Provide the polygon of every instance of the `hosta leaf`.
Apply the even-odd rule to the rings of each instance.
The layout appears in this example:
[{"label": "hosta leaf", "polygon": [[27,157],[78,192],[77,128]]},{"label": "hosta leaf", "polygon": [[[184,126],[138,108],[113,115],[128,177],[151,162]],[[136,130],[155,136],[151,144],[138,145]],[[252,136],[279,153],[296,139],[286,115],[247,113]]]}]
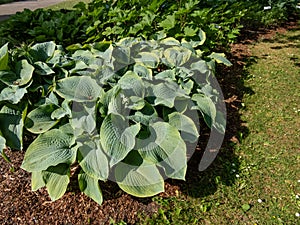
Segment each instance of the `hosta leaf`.
[{"label": "hosta leaf", "polygon": [[58,120],[55,120],[51,118],[51,116],[54,110],[58,109],[58,106],[51,104],[47,105],[42,105],[37,108],[33,110],[28,114],[26,119],[25,121],[25,125],[26,129],[32,133],[37,134],[43,133],[47,131],[57,124]]},{"label": "hosta leaf", "polygon": [[187,166],[186,146],[184,142],[180,136],[180,134],[176,128],[172,126],[165,122],[157,122],[149,126],[151,134],[148,138],[144,139],[138,139],[137,141],[136,148],[144,160],[148,161],[156,165],[162,166],[165,170],[166,175],[171,178],[180,179],[185,179],[185,174]]},{"label": "hosta leaf", "polygon": [[62,103],[62,107],[59,108],[55,110],[51,113],[51,117],[53,120],[58,119],[60,119],[66,116],[70,117],[72,116],[72,112],[69,105],[69,101],[65,100]]},{"label": "hosta leaf", "polygon": [[136,62],[144,65],[149,68],[157,68],[158,65],[160,61],[159,57],[155,54],[150,52],[140,52],[137,56],[140,58],[135,58],[135,60]]},{"label": "hosta leaf", "polygon": [[79,62],[83,62],[87,65],[93,64],[91,63],[94,61],[95,57],[91,51],[85,50],[77,50],[72,56],[75,60]]},{"label": "hosta leaf", "polygon": [[157,105],[164,105],[171,108],[174,106],[174,102],[176,98],[184,98],[186,97],[183,90],[180,89],[178,85],[174,82],[167,81],[169,82],[163,82],[156,85],[153,85],[153,96],[155,97],[155,101],[154,104]]},{"label": "hosta leaf", "polygon": [[[129,65],[133,63],[133,60],[131,60],[130,48],[128,47],[115,47],[113,51],[113,57],[120,66],[123,67],[123,65]],[[122,68],[115,68],[115,72],[116,71]]]},{"label": "hosta leaf", "polygon": [[101,126],[100,131],[100,138],[101,144],[105,153],[110,157],[110,167],[116,164],[125,158],[129,151],[133,149],[135,144],[135,137],[138,133],[140,129],[140,125],[136,124],[131,126],[130,127],[128,121],[125,121],[122,117],[118,115],[111,114],[106,116]]},{"label": "hosta leaf", "polygon": [[26,87],[24,88],[18,88],[20,87],[13,85],[15,86],[10,86],[3,89],[0,94],[0,101],[8,101],[14,104],[15,104],[19,103],[24,96],[27,92]]},{"label": "hosta leaf", "polygon": [[99,185],[98,180],[82,172],[78,175],[78,177],[79,187],[81,191],[91,198],[96,202],[101,205],[103,201],[102,193]]},{"label": "hosta leaf", "polygon": [[217,111],[216,116],[215,123],[213,125],[221,134],[225,134],[226,126],[226,113],[224,114],[223,112],[219,111]]},{"label": "hosta leaf", "polygon": [[155,78],[158,79],[170,79],[175,81],[176,79],[175,71],[173,70],[166,70],[164,71],[159,73],[155,75]]},{"label": "hosta leaf", "polygon": [[28,60],[22,60],[16,63],[16,65],[15,70],[16,68],[16,73],[11,72],[11,71],[3,73],[0,76],[0,80],[7,85],[11,85],[22,86],[26,84],[31,80],[34,69],[35,68],[26,61]]},{"label": "hosta leaf", "polygon": [[83,71],[88,71],[86,70],[90,67],[83,61],[77,60],[79,61],[75,61],[75,67],[69,71],[71,73],[69,74],[73,74],[77,73],[78,74]]},{"label": "hosta leaf", "polygon": [[8,45],[8,43],[7,43],[1,47],[0,50],[0,70],[8,70],[9,68],[8,64],[9,60]]},{"label": "hosta leaf", "polygon": [[101,88],[97,83],[95,80],[88,76],[72,76],[74,77],[70,77],[59,80],[56,85],[56,89],[55,90],[57,94],[69,101],[83,102],[90,101],[95,101],[99,96],[101,92]]},{"label": "hosta leaf", "polygon": [[53,104],[58,106],[59,104],[57,96],[52,92],[51,92],[47,98],[45,100],[45,104]]},{"label": "hosta leaf", "polygon": [[0,135],[0,151],[1,155],[5,157],[4,149],[6,148],[6,139]]},{"label": "hosta leaf", "polygon": [[216,110],[216,106],[212,100],[208,97],[201,94],[195,94],[192,96],[192,100],[196,102],[196,105],[191,109],[199,109],[202,114],[207,125],[211,128],[215,121],[217,112]]},{"label": "hosta leaf", "polygon": [[94,76],[98,84],[102,85],[107,84],[107,82],[111,79],[116,75],[115,71],[112,66],[104,65],[100,67],[98,67],[98,68],[94,74]]},{"label": "hosta leaf", "polygon": [[146,102],[145,103],[144,107],[140,110],[138,111],[133,115],[128,116],[128,118],[129,118],[137,123],[139,123],[143,124],[147,126],[150,124],[148,123],[152,123],[158,120],[158,114],[154,107],[150,104]]},{"label": "hosta leaf", "polygon": [[129,97],[126,97],[121,91],[121,93],[111,98],[111,99],[108,105],[108,109],[107,114],[113,114],[118,115],[122,117],[129,115],[130,111],[129,106],[128,108],[129,101]]},{"label": "hosta leaf", "polygon": [[174,38],[170,37],[166,38],[160,41],[160,44],[164,45],[173,46],[180,46],[180,42]]},{"label": "hosta leaf", "polygon": [[48,169],[42,172],[43,176],[43,179],[47,188],[47,190],[52,201],[54,201],[62,197],[66,191],[68,185],[70,181],[69,176],[70,178],[70,166],[67,164],[60,164],[58,165],[49,167]]},{"label": "hosta leaf", "polygon": [[96,105],[93,103],[73,103],[72,110],[72,118],[70,121],[71,126],[72,126],[75,131],[76,136],[77,136],[83,133],[84,131],[90,134],[95,130],[96,126],[96,120],[95,116],[96,110]]},{"label": "hosta leaf", "polygon": [[56,46],[56,44],[52,41],[49,42],[39,43],[32,46],[29,52],[30,54],[33,58],[35,62],[40,61],[44,62],[48,60],[49,58],[53,56]]},{"label": "hosta leaf", "polygon": [[225,54],[223,53],[216,53],[214,52],[207,57],[210,57],[212,59],[213,59],[218,63],[222,63],[227,66],[232,66],[232,63],[227,59],[226,58]]},{"label": "hosta leaf", "polygon": [[178,67],[181,66],[187,62],[190,58],[192,53],[189,49],[176,46],[174,46],[174,47],[166,49],[164,52],[164,55],[167,61],[170,65],[174,67],[174,66]]},{"label": "hosta leaf", "polygon": [[22,150],[23,144],[23,124],[24,126],[23,120],[24,116],[26,113],[26,108],[23,108],[17,109],[7,106],[3,106],[1,110],[0,111],[0,129],[4,138],[6,139],[6,144],[12,148],[15,149]]},{"label": "hosta leaf", "polygon": [[115,169],[115,177],[118,184],[121,189],[126,192],[134,196],[139,197],[148,197],[153,196],[159,193],[164,192],[164,181],[159,171],[155,165],[151,165],[143,164],[139,166],[133,166],[128,164],[122,163],[118,163]]},{"label": "hosta leaf", "polygon": [[27,171],[31,172],[36,171],[46,170],[49,166],[55,166],[61,163],[69,164],[73,163],[76,157],[76,149],[71,148],[70,145],[73,143],[72,136],[58,129],[53,129],[38,136],[30,145],[25,153],[24,160],[21,167]]},{"label": "hosta leaf", "polygon": [[45,186],[46,185],[43,178],[43,172],[41,171],[34,171],[33,173],[32,171],[31,178],[31,185],[32,191],[35,191]]},{"label": "hosta leaf", "polygon": [[203,45],[205,43],[206,39],[206,33],[201,29],[200,28],[198,35],[200,39],[200,41],[199,45]]},{"label": "hosta leaf", "polygon": [[142,80],[135,72],[131,71],[127,71],[121,78],[118,82],[119,85],[127,97],[128,96],[135,96],[144,97],[145,92],[145,88]]},{"label": "hosta leaf", "polygon": [[144,98],[139,97],[135,96],[131,96],[130,98],[129,96],[129,104],[127,106],[129,109],[134,110],[140,110],[145,106],[145,102]]},{"label": "hosta leaf", "polygon": [[134,67],[133,71],[141,77],[146,79],[151,80],[152,78],[152,70],[148,68],[145,65],[137,63],[134,66]]},{"label": "hosta leaf", "polygon": [[108,177],[109,169],[108,160],[102,149],[100,145],[100,140],[97,140],[97,142],[92,141],[88,141],[86,142],[78,149],[80,154],[81,154],[82,160],[80,161],[80,165],[84,172],[91,177],[97,180],[106,180]]},{"label": "hosta leaf", "polygon": [[28,60],[22,60],[18,62],[16,66],[16,70],[17,74],[20,78],[21,79],[14,81],[17,82],[19,86],[25,85],[26,84],[31,80],[34,69],[35,68],[26,61]]},{"label": "hosta leaf", "polygon": [[46,63],[38,61],[39,62],[35,62],[34,65],[36,69],[36,71],[35,72],[40,75],[50,75],[55,73]]},{"label": "hosta leaf", "polygon": [[195,114],[195,117],[192,119],[197,119],[197,121],[194,121],[189,117],[183,114],[176,112],[168,115],[169,120],[169,124],[174,127],[181,131],[181,136],[184,141],[187,141],[191,143],[195,143],[198,139],[199,135],[199,130],[197,126],[196,126],[198,119]]}]

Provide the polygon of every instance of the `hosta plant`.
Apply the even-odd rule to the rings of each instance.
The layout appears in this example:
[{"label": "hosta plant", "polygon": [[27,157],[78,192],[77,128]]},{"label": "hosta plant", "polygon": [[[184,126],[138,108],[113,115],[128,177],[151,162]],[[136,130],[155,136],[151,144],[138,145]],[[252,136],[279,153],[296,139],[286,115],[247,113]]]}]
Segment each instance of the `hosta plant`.
[{"label": "hosta plant", "polygon": [[101,205],[102,195],[98,181],[114,180],[122,190],[132,195],[140,197],[152,196],[164,191],[164,178],[185,179],[189,154],[187,146],[196,146],[199,134],[199,116],[203,118],[209,127],[223,134],[225,129],[225,117],[218,107],[220,98],[213,84],[215,62],[222,62],[230,66],[223,54],[213,53],[204,60],[200,57],[202,52],[194,49],[205,42],[205,35],[201,32],[199,41],[188,42],[184,40],[180,42],[173,38],[165,38],[154,41],[144,41],[140,39],[126,38],[116,43],[100,42],[83,46],[75,45],[66,50],[51,41],[9,50],[7,43],[0,50],[0,149],[4,157],[6,146],[14,149],[23,149],[23,135],[37,136],[26,150],[24,160],[21,167],[32,174],[32,190],[46,187],[52,200],[60,198],[66,191],[73,169],[78,169],[79,189]]}]

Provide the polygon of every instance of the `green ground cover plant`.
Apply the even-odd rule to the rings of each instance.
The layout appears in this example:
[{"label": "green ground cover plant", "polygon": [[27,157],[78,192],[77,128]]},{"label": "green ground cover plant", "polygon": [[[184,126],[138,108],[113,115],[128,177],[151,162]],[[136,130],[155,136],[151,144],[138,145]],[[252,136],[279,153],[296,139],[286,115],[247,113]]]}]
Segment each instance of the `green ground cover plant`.
[{"label": "green ground cover plant", "polygon": [[225,115],[215,107],[219,104],[218,90],[209,82],[214,76],[215,61],[230,65],[230,63],[223,54],[213,53],[205,60],[201,59],[202,52],[192,49],[204,43],[205,39],[198,42],[180,42],[173,38],[166,38],[155,41],[144,42],[140,39],[126,38],[117,43],[101,42],[86,46],[84,50],[79,46],[71,46],[68,53],[53,42],[46,42],[9,50],[7,44],[0,49],[0,107],[1,152],[5,159],[4,144],[13,149],[23,149],[24,131],[29,135],[38,135],[26,150],[22,168],[32,173],[32,190],[46,186],[52,201],[60,198],[66,191],[69,181],[71,167],[77,164],[83,169],[78,176],[80,189],[98,203],[102,204],[102,195],[97,180],[106,181],[112,169],[114,170],[114,178],[123,191],[139,197],[148,197],[164,191],[164,177],[184,180],[187,166],[187,143],[197,144],[199,122],[197,112],[193,117],[188,113],[194,110],[199,111],[207,125],[221,133],[225,133]]},{"label": "green ground cover plant", "polygon": [[22,43],[53,41],[64,46],[76,43],[88,43],[105,40],[117,41],[125,37],[142,37],[146,39],[150,39],[158,35],[163,35],[175,37],[179,40],[184,37],[188,40],[197,39],[199,30],[203,30],[208,37],[203,49],[209,51],[221,47],[226,48],[228,44],[234,42],[238,36],[241,29],[244,26],[268,24],[271,25],[287,18],[287,16],[295,11],[296,1],[288,1],[272,2],[272,10],[263,10],[264,5],[269,5],[270,3],[258,1],[226,1],[222,0],[216,1],[193,1],[189,0],[173,1],[160,0],[149,2],[144,0],[140,1],[110,1],[94,0],[87,5],[83,3],[77,4],[73,10],[52,10],[54,9],[32,11],[26,10],[13,16],[8,20],[0,24],[0,44],[2,45],[8,42],[15,45],[19,45]]}]

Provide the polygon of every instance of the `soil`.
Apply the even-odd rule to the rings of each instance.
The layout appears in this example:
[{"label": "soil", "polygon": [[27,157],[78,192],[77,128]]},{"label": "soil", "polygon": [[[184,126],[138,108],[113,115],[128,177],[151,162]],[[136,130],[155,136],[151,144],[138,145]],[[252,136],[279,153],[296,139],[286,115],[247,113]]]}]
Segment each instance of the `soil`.
[{"label": "soil", "polygon": [[[137,224],[141,218],[149,216],[158,211],[160,206],[150,198],[135,198],[121,191],[115,183],[109,181],[105,183],[101,182],[100,184],[104,197],[103,205],[99,205],[78,190],[76,180],[72,181],[67,193],[60,199],[52,203],[45,189],[34,192],[31,191],[30,174],[20,168],[24,156],[24,152],[18,152],[6,151],[13,164],[6,163],[1,157],[0,162],[0,224],[98,224],[109,224],[112,220],[116,222],[124,221],[128,224]],[[201,135],[201,139],[195,153],[189,162],[186,181],[167,180],[165,186],[165,192],[158,195],[164,198],[180,195],[186,196],[189,195],[189,190],[200,183],[204,186],[212,181],[212,170],[217,169],[222,172],[222,164],[220,163],[235,157],[232,142],[236,143],[239,142],[238,133],[242,133],[247,136],[248,129],[240,118],[239,110],[242,106],[242,98],[245,93],[251,93],[252,90],[244,86],[243,80],[247,75],[244,70],[244,65],[251,63],[250,52],[247,45],[261,39],[269,39],[277,33],[284,33],[287,29],[291,29],[296,26],[296,22],[292,20],[281,27],[271,29],[251,30],[244,30],[237,44],[231,45],[231,52],[228,57],[234,65],[228,68],[222,67],[218,68],[218,76],[223,92],[227,108],[227,129],[223,146],[215,162],[205,172],[199,172],[197,168],[209,133],[204,130]],[[207,185],[208,187],[196,197],[200,197],[206,194],[213,194],[214,191],[211,185]]]}]

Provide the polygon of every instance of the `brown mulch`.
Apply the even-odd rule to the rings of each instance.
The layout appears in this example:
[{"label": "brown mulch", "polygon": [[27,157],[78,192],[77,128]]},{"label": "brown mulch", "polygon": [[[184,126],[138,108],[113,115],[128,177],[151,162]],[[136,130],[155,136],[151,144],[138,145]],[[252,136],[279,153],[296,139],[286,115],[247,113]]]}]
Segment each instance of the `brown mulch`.
[{"label": "brown mulch", "polygon": [[[20,168],[24,156],[24,152],[13,152],[7,151],[8,154],[12,161],[12,165],[8,164],[1,157],[0,162],[0,224],[98,224],[109,224],[111,220],[117,222],[124,221],[128,224],[136,224],[140,219],[151,215],[157,211],[159,207],[151,198],[142,199],[133,197],[120,190],[116,184],[112,182],[100,183],[104,198],[104,202],[101,206],[80,192],[76,187],[76,180],[72,183],[64,196],[55,202],[51,202],[46,190],[42,189],[36,192],[31,192],[30,174]],[[213,184],[213,175],[212,170],[216,168],[222,172],[222,166],[220,162],[228,161],[235,157],[231,142],[238,143],[239,141],[236,135],[239,131],[247,136],[247,129],[240,117],[239,110],[241,107],[242,98],[245,93],[251,93],[251,89],[244,86],[243,80],[247,74],[245,74],[244,65],[249,62],[251,54],[247,45],[259,39],[268,39],[272,37],[277,33],[283,33],[288,29],[296,28],[295,21],[291,21],[282,27],[270,30],[243,31],[242,36],[237,44],[231,45],[231,54],[227,56],[233,62],[233,66],[229,68],[218,68],[219,78],[227,107],[227,132],[225,137],[224,146],[226,150],[221,150],[215,163],[206,171],[199,173],[197,167],[200,160],[202,151],[199,147],[190,161],[186,181],[178,181],[168,180],[165,186],[166,192],[159,195],[164,198],[171,196],[175,196],[179,193],[183,196],[188,195],[189,191],[200,184],[204,186],[203,192],[196,196],[192,196],[200,198],[204,195],[213,194],[217,184]],[[206,133],[200,141],[200,146],[204,146]]]}]

